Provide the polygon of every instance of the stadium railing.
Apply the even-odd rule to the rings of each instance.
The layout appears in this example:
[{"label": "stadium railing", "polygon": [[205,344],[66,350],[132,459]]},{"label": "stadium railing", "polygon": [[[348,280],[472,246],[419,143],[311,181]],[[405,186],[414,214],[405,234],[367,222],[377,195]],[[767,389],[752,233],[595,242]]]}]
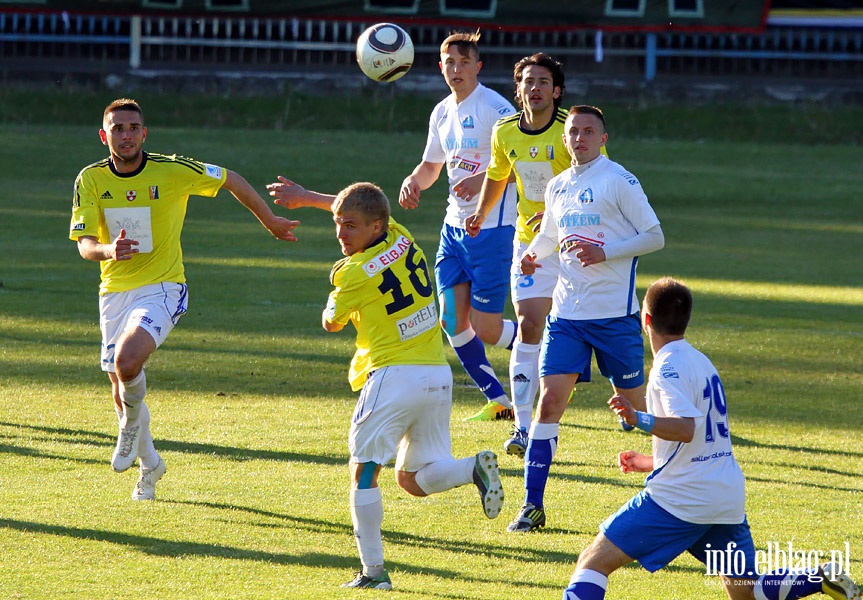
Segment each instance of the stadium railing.
[{"label": "stadium railing", "polygon": [[[276,77],[280,72],[352,66],[354,62],[354,43],[360,32],[371,23],[289,18],[158,16],[113,16],[60,13],[25,13],[1,12],[0,17],[0,63],[5,69],[26,64],[26,68],[57,68],[92,70],[167,71],[221,70],[266,73]],[[607,31],[584,29],[561,31],[484,31],[483,54],[486,71],[508,72],[516,59],[542,49],[565,61],[568,71],[588,76],[634,77],[649,81],[668,75],[727,76],[773,76],[845,79],[863,77],[863,29],[770,26],[762,33],[730,33]],[[438,44],[451,30],[446,25],[406,25],[417,49],[416,67],[436,70]]]}]

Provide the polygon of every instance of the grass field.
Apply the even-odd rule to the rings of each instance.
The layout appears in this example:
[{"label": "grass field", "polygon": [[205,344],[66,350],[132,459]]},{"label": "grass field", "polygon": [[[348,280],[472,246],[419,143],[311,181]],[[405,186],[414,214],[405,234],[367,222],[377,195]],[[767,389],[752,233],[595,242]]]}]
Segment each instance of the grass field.
[{"label": "grass field", "polygon": [[[67,236],[72,185],[79,168],[105,155],[94,126],[0,125],[0,487],[0,598],[181,599],[352,598],[339,587],[358,565],[349,516],[346,437],[354,399],[345,380],[353,333],[326,334],[319,327],[329,267],[340,255],[327,214],[296,210],[298,244],[276,243],[225,193],[216,200],[192,198],[184,238],[191,311],[147,366],[155,442],[169,466],[153,504],[130,501],[135,475],[112,473],[108,462],[117,431],[106,378],[98,369],[97,265],[82,261]],[[610,154],[639,176],[663,225],[668,245],[640,262],[639,292],[660,275],[677,275],[692,285],[697,303],[688,338],[714,359],[726,387],[737,457],[748,477],[748,515],[758,548],[774,542],[808,552],[850,549],[851,575],[863,580],[863,290],[860,279],[863,225],[857,145],[772,145],[750,141],[658,140],[650,136],[609,142]],[[503,531],[523,499],[520,463],[501,455],[507,502],[499,520],[485,520],[472,486],[419,501],[399,491],[388,468],[381,479],[385,505],[384,544],[397,598],[486,599],[559,598],[579,552],[591,539],[599,522],[642,487],[642,476],[622,476],[614,466],[618,450],[649,448],[648,436],[622,433],[604,404],[610,386],[600,381],[581,386],[566,414],[547,494],[548,528],[517,538]],[[163,129],[152,112],[147,148],[193,156],[240,171],[259,191],[279,173],[326,192],[356,180],[375,180],[394,198],[400,181],[417,161],[425,138],[422,132],[361,134],[347,130]],[[633,566],[613,575],[608,598],[694,600],[724,596],[699,563],[685,556],[653,576]],[[456,380],[452,426],[454,453],[462,457],[487,447],[499,451],[509,425],[463,423],[482,403],[449,351]],[[394,211],[432,254],[443,212],[443,187],[426,192],[418,212]],[[505,377],[508,353],[492,348],[490,354],[500,377]]]}]

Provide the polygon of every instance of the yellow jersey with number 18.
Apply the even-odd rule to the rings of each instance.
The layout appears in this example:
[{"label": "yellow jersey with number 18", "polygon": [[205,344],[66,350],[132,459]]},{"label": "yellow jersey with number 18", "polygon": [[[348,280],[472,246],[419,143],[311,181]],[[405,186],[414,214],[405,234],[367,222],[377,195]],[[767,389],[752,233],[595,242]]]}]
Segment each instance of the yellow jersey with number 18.
[{"label": "yellow jersey with number 18", "polygon": [[101,279],[100,294],[130,290],[145,285],[163,282],[185,283],[185,278],[180,239],[189,195],[215,197],[227,179],[227,171],[221,167],[178,156],[169,156],[144,152],[142,165],[134,172],[126,174],[117,172],[109,158],[83,168],[75,181],[70,239],[77,241],[81,236],[93,236],[101,243],[111,243],[124,229],[126,238],[138,240],[137,253],[128,261],[101,261]]},{"label": "yellow jersey with number 18", "polygon": [[330,280],[335,289],[329,294],[325,315],[327,322],[345,324],[352,322],[357,332],[355,353],[350,365],[349,380],[353,391],[361,390],[369,373],[379,368],[394,365],[416,364],[420,365],[447,364],[435,303],[433,283],[425,256],[407,229],[390,219],[387,235],[369,248],[345,258],[335,264],[330,275]]}]

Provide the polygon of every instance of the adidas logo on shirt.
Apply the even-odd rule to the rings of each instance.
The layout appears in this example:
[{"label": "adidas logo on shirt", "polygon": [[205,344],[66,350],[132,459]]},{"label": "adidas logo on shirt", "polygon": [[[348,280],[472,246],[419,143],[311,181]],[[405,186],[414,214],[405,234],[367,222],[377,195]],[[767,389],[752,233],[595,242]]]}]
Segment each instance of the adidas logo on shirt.
[{"label": "adidas logo on shirt", "polygon": [[100,199],[113,199],[112,195],[111,195],[110,191],[106,191],[101,195]]}]

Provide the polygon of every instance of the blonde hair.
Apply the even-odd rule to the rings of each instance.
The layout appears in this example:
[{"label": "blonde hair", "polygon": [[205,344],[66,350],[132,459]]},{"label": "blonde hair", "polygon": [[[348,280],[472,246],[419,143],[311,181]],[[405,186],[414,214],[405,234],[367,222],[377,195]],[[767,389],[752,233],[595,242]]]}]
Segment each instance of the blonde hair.
[{"label": "blonde hair", "polygon": [[331,208],[334,215],[343,214],[347,212],[356,212],[360,214],[370,222],[377,220],[381,220],[385,232],[388,227],[388,223],[391,211],[388,199],[382,189],[373,183],[365,182],[357,182],[341,190],[336,197]]}]

